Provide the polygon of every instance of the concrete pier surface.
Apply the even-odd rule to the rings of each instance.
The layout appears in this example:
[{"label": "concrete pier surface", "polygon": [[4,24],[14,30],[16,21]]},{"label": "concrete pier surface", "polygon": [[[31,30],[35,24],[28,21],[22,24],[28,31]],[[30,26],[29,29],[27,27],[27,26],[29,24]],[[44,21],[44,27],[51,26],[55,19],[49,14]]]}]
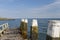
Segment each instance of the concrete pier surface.
[{"label": "concrete pier surface", "polygon": [[24,40],[21,35],[19,30],[17,29],[7,29],[4,33],[3,35],[2,33],[2,37],[1,35],[0,40]]}]

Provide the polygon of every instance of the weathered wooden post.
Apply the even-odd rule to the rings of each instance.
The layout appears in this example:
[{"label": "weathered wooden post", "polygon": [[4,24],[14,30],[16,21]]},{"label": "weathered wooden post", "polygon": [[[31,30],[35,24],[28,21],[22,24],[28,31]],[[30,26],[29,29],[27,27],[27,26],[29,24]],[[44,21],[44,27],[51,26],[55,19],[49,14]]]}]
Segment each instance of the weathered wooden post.
[{"label": "weathered wooden post", "polygon": [[24,25],[24,19],[21,19],[20,31],[21,35],[22,33],[22,32]]},{"label": "weathered wooden post", "polygon": [[28,21],[26,18],[24,21],[23,32],[22,30],[22,35],[24,39],[27,39],[27,33]]},{"label": "weathered wooden post", "polygon": [[36,19],[33,19],[32,24],[30,31],[30,36],[31,40],[38,40],[38,24]]},{"label": "weathered wooden post", "polygon": [[0,36],[1,37],[4,35],[1,33]]},{"label": "weathered wooden post", "polygon": [[47,36],[46,35],[46,40],[60,40],[60,21],[58,20],[50,20],[48,25]]},{"label": "weathered wooden post", "polygon": [[27,39],[27,32],[28,20],[26,19],[22,19],[21,22],[20,30],[21,34],[24,39]]}]

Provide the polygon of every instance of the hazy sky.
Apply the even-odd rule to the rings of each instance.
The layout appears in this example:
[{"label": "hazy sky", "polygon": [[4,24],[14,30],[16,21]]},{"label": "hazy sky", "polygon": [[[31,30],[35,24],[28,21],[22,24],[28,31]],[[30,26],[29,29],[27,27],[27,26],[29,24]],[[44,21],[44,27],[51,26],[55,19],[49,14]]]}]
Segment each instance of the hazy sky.
[{"label": "hazy sky", "polygon": [[0,0],[0,17],[14,18],[60,18],[60,0]]}]

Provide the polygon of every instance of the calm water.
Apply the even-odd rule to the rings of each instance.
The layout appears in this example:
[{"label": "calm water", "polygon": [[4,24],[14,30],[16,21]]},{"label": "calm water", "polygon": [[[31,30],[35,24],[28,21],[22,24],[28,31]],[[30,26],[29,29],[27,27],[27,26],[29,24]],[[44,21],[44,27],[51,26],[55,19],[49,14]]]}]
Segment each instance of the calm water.
[{"label": "calm water", "polygon": [[[47,18],[39,19],[40,18],[37,19],[38,21],[39,33],[39,40],[46,40],[46,35],[48,24],[48,20],[60,20],[59,18]],[[12,28],[16,27],[16,28],[20,26],[21,20],[20,19],[16,19],[14,20],[10,20],[0,21],[0,25],[1,24],[8,22],[9,23],[9,27]],[[29,31],[30,33],[30,28],[32,24],[32,19],[28,19],[28,34],[30,34]]]}]

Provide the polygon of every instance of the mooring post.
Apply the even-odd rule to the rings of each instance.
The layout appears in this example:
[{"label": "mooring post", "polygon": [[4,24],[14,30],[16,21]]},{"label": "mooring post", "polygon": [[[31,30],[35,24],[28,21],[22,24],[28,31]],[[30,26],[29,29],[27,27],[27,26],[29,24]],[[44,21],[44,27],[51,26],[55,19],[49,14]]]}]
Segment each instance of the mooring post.
[{"label": "mooring post", "polygon": [[20,30],[21,35],[22,33],[22,32],[24,25],[24,19],[21,19]]},{"label": "mooring post", "polygon": [[4,35],[1,33],[0,36],[1,37]]},{"label": "mooring post", "polygon": [[38,23],[36,19],[33,19],[31,28],[30,29],[30,36],[31,40],[38,40]]},{"label": "mooring post", "polygon": [[58,20],[50,20],[48,23],[48,28],[47,33],[46,40],[60,40],[60,21]]},{"label": "mooring post", "polygon": [[27,32],[28,20],[26,19],[24,19],[24,24],[23,28],[22,35],[24,39],[27,39]]}]

